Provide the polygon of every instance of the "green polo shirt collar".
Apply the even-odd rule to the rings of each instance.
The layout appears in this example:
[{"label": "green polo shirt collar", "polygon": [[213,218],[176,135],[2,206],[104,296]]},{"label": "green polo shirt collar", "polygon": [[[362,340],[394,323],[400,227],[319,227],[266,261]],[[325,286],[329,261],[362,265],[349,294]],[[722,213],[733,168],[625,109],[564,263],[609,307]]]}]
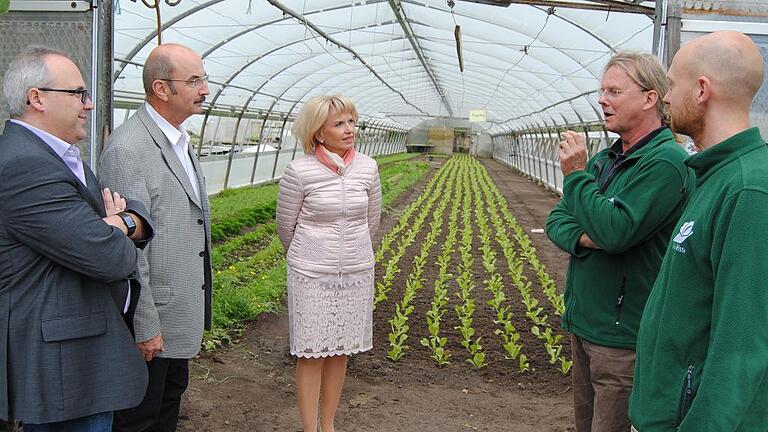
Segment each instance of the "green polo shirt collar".
[{"label": "green polo shirt collar", "polygon": [[721,168],[745,154],[765,145],[760,135],[760,131],[756,126],[745,130],[699,153],[692,155],[685,160],[685,164],[693,169],[696,174],[697,186],[703,184],[707,178]]}]

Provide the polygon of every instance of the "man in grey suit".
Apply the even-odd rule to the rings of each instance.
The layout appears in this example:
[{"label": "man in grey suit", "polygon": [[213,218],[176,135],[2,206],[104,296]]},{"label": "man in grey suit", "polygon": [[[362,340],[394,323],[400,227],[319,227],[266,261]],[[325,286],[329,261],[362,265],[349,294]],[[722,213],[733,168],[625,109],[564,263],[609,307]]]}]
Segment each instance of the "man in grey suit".
[{"label": "man in grey suit", "polygon": [[56,431],[110,431],[113,411],[138,405],[147,386],[147,373],[124,318],[129,320],[139,293],[139,285],[129,282],[137,270],[138,254],[136,247],[143,248],[153,232],[144,206],[105,189],[101,190],[94,173],[81,161],[76,143],[84,139],[87,114],[94,108],[78,68],[64,53],[34,46],[18,55],[9,65],[3,81],[4,98],[11,116],[0,139],[0,302],[0,418],[23,420],[25,432]]},{"label": "man in grey suit", "polygon": [[142,76],[147,102],[112,134],[100,159],[100,177],[106,185],[129,194],[146,205],[155,224],[156,238],[139,259],[140,277],[143,288],[135,319],[136,340],[149,369],[149,386],[143,402],[134,409],[116,413],[113,431],[175,431],[181,398],[188,384],[188,360],[198,354],[204,328],[209,330],[211,314],[210,222],[209,205],[200,165],[189,144],[189,136],[182,124],[190,115],[202,113],[202,105],[209,90],[201,56],[182,45],[165,44],[154,49],[146,60]]}]

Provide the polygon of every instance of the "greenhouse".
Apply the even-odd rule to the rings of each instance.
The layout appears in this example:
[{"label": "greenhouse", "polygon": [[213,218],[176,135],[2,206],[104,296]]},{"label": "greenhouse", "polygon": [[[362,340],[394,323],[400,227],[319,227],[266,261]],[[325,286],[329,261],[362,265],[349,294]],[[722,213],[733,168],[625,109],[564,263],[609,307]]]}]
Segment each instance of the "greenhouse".
[{"label": "greenhouse", "polygon": [[[715,273],[736,264],[685,248],[706,222],[677,220],[702,200],[688,160],[707,153],[713,123],[726,116],[705,103],[676,110],[685,76],[672,62],[702,44],[727,44],[738,31],[739,56],[721,61],[717,49],[696,52],[724,70],[748,63],[753,48],[760,69],[768,62],[768,1],[759,0],[0,0],[0,76],[14,76],[18,55],[37,45],[57,51],[40,55],[44,71],[22,96],[5,95],[24,82],[7,80],[2,94],[0,137],[0,175],[9,191],[0,191],[0,297],[3,361],[0,430],[35,430],[36,425],[108,412],[112,430],[133,430],[126,419],[145,414],[125,408],[181,406],[169,424],[149,430],[222,431],[546,431],[629,430],[637,431],[698,430],[686,412],[707,412],[705,385],[731,375],[699,377],[706,369],[692,360],[675,374],[676,424],[665,430],[637,413],[653,404],[629,400],[635,357],[639,320],[667,251],[694,257]],[[22,200],[50,186],[52,168],[36,164],[24,169],[24,150],[16,157],[11,142],[25,124],[91,192],[109,186],[113,191],[87,201],[109,227],[137,245],[131,274],[101,276],[82,252],[66,255],[81,236],[52,234],[44,221],[59,218]],[[180,393],[169,403],[161,386],[157,398],[110,407],[111,396],[97,393],[102,375],[94,372],[77,392],[79,367],[57,376],[51,369],[70,370],[63,356],[47,360],[49,349],[86,353],[87,342],[114,332],[113,314],[124,319],[154,382],[153,359],[184,360]],[[72,307],[79,295],[59,288],[45,294],[19,294],[14,290],[27,273],[21,269],[40,269],[40,286],[62,271],[104,284],[130,279],[117,311],[72,342],[61,328],[90,329],[99,305],[84,299],[84,310]],[[632,353],[627,394],[609,393],[626,371],[603,371],[582,363],[602,346]],[[46,126],[65,115],[44,105],[55,96],[82,103],[74,143]],[[768,75],[764,75],[742,119],[768,138]],[[732,79],[697,81],[716,102],[751,90],[750,70]],[[616,58],[651,59],[634,53],[651,53],[664,85],[629,72]],[[724,405],[712,423],[746,431],[755,412]],[[320,352],[299,350],[302,330],[313,336],[327,326],[335,345]],[[599,429],[603,409],[624,403],[619,427]],[[346,294],[317,294],[348,285],[370,287],[345,310]],[[123,365],[104,374],[104,379],[144,384]],[[83,85],[53,85],[70,64],[80,72]],[[109,348],[94,367],[123,364],[119,348]],[[338,390],[318,377],[333,374],[337,358],[344,358]],[[349,348],[347,318],[368,331]],[[99,242],[96,262],[113,263],[116,249]],[[62,212],[61,221],[83,230],[93,225]],[[590,387],[589,415],[584,419],[580,385]],[[623,96],[647,104],[624,115]],[[645,156],[663,135],[668,152]],[[599,314],[610,315],[611,328],[598,334]],[[768,400],[767,383],[750,394],[755,401]],[[307,381],[309,364],[323,364],[316,381]],[[748,200],[747,214],[761,215],[760,199]],[[314,403],[301,400],[309,383],[317,388]],[[12,346],[30,335],[41,340],[20,349]],[[579,273],[586,279],[580,300],[574,294]],[[53,67],[45,60],[63,53],[66,64]],[[324,402],[340,391],[337,411]],[[609,83],[616,72],[631,86]],[[14,325],[32,329],[23,336],[14,334]],[[579,316],[579,308],[608,299]],[[35,394],[63,394],[59,402]],[[623,192],[644,198],[642,207]],[[631,293],[646,284],[640,301]],[[50,139],[72,147],[58,151]],[[729,235],[713,228],[712,240]],[[714,320],[720,308],[701,313]],[[713,221],[727,212],[706,212]],[[748,349],[743,358],[763,359]]]}]

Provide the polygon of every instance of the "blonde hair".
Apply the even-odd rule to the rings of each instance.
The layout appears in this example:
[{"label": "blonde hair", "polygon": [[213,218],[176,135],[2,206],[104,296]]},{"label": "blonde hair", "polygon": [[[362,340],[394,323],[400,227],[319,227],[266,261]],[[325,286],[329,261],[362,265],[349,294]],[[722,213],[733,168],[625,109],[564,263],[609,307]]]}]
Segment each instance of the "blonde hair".
[{"label": "blonde hair", "polygon": [[303,146],[304,153],[309,154],[313,153],[315,146],[319,143],[316,138],[316,134],[322,129],[331,113],[349,113],[357,120],[359,114],[355,105],[349,97],[341,95],[322,95],[310,98],[303,106],[299,112],[292,128],[292,132],[294,136]]},{"label": "blonde hair", "polygon": [[634,52],[619,52],[611,58],[603,70],[603,75],[612,67],[617,67],[627,74],[634,82],[644,90],[654,90],[658,96],[656,106],[659,117],[664,125],[670,125],[670,118],[667,112],[663,99],[669,89],[669,82],[665,71],[658,58],[650,53]]}]

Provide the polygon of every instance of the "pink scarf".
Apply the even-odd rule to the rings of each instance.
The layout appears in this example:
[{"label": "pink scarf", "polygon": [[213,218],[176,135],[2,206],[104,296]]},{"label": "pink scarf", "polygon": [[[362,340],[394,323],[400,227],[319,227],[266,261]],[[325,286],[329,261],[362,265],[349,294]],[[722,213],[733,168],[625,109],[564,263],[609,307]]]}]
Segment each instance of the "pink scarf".
[{"label": "pink scarf", "polygon": [[354,147],[351,148],[341,157],[335,153],[331,152],[322,144],[315,145],[314,153],[318,160],[334,172],[340,175],[344,174],[345,169],[353,160],[356,153]]}]

